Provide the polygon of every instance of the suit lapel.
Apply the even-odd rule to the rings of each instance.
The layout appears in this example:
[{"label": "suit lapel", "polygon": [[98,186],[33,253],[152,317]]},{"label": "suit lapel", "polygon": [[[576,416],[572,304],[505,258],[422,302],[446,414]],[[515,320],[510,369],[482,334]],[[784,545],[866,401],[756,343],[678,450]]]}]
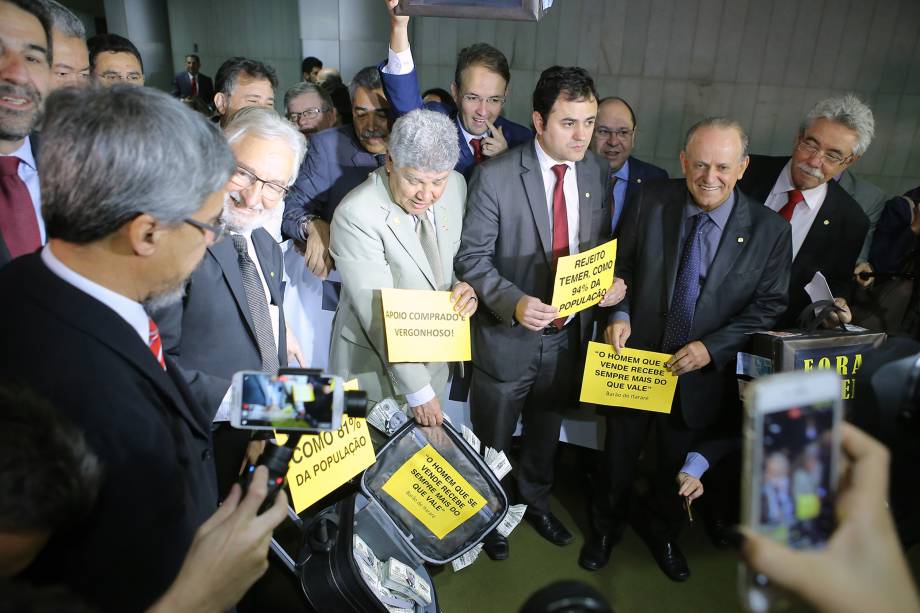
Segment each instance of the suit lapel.
[{"label": "suit lapel", "polygon": [[221,269],[225,280],[243,316],[252,339],[257,343],[255,330],[240,272],[237,252],[229,236],[209,246],[208,251],[214,257]]},{"label": "suit lapel", "polygon": [[252,232],[253,243],[262,273],[265,277],[271,299],[271,304],[281,308],[283,299],[281,292],[281,270],[275,270],[273,247],[274,240],[269,233],[260,227]]},{"label": "suit lapel", "polygon": [[842,216],[837,195],[834,188],[842,190],[838,185],[832,185],[828,181],[828,189],[824,200],[799,250],[794,259],[802,258],[804,262],[814,259],[820,260],[823,253],[832,248],[835,237],[835,232],[839,232],[842,227],[841,222]]},{"label": "suit lapel", "polygon": [[681,226],[684,220],[683,211],[686,198],[686,190],[682,189],[679,193],[684,195],[670,199],[662,211],[663,238],[663,246],[666,296],[666,303],[669,310],[673,293],[682,245],[680,244]]},{"label": "suit lapel", "polygon": [[698,310],[706,301],[715,299],[720,287],[745,247],[750,241],[751,220],[748,201],[736,190],[736,202],[723,230],[721,240],[712,263],[708,270],[706,280],[700,294],[697,305]]},{"label": "suit lapel", "polygon": [[580,250],[591,243],[593,212],[596,202],[603,203],[605,193],[592,193],[592,186],[595,185],[596,177],[591,177],[591,170],[586,162],[579,162],[575,163],[579,202],[579,246]]},{"label": "suit lapel", "polygon": [[458,117],[455,115],[454,120],[457,131],[459,152],[460,156],[458,166],[467,167],[474,165],[475,163],[472,152],[461,129]]},{"label": "suit lapel", "polygon": [[532,140],[529,143],[521,148],[522,166],[521,178],[533,217],[542,245],[544,255],[548,263],[552,263],[552,237],[551,237],[549,216],[542,174]]}]

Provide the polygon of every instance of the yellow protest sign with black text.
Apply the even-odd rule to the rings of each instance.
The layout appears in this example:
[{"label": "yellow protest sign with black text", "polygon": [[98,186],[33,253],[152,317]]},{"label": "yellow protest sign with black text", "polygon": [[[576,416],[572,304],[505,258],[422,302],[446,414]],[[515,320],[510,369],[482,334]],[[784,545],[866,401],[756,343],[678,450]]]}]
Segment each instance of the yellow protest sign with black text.
[{"label": "yellow protest sign with black text", "polygon": [[667,354],[628,348],[623,348],[618,355],[612,345],[589,341],[580,398],[581,402],[630,408],[663,413],[670,413],[678,378],[667,370],[664,365],[672,357]]},{"label": "yellow protest sign with black text", "polygon": [[392,289],[381,289],[388,358],[390,362],[443,362],[466,361],[471,360],[470,331],[469,319],[454,311],[449,292],[444,291]]},{"label": "yellow protest sign with black text", "polygon": [[560,318],[588,308],[600,302],[607,291],[613,283],[617,241],[613,240],[586,251],[558,258],[557,268],[551,305],[558,308]]}]

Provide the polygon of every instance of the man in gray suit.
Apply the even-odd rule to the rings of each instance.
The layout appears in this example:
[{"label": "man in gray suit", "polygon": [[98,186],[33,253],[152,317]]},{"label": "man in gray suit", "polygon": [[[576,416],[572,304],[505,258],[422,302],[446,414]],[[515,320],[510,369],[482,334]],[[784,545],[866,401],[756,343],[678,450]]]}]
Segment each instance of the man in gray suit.
[{"label": "man in gray suit", "polygon": [[330,370],[347,378],[356,377],[371,401],[389,397],[405,397],[416,420],[424,426],[442,423],[440,395],[445,389],[449,370],[446,363],[390,363],[387,358],[382,309],[378,289],[389,288],[441,291],[451,290],[455,312],[471,317],[479,301],[468,283],[457,282],[453,274],[453,259],[459,244],[466,188],[463,176],[452,170],[458,158],[457,135],[453,124],[445,115],[429,110],[414,110],[396,121],[391,132],[387,164],[369,175],[368,179],[345,197],[333,217],[330,250],[343,280],[343,291],[334,322],[330,360]]},{"label": "man in gray suit", "polygon": [[[592,78],[583,69],[554,66],[543,72],[533,94],[533,120],[536,138],[478,166],[472,176],[461,243],[455,263],[456,276],[472,285],[484,306],[472,322],[473,373],[470,394],[471,417],[475,432],[486,445],[508,452],[519,416],[524,416],[524,436],[517,482],[521,500],[528,504],[527,518],[544,538],[560,546],[573,542],[573,536],[549,510],[548,498],[553,482],[554,457],[565,408],[573,404],[585,343],[592,333],[593,308],[568,317],[558,318],[558,310],[550,305],[556,265],[559,256],[580,252],[602,243],[610,234],[610,208],[605,205],[609,167],[605,161],[588,151],[597,110],[597,96]],[[494,560],[508,557],[507,540],[493,532],[486,538],[486,551]],[[605,296],[603,306],[618,302],[625,290],[621,282]]]}]

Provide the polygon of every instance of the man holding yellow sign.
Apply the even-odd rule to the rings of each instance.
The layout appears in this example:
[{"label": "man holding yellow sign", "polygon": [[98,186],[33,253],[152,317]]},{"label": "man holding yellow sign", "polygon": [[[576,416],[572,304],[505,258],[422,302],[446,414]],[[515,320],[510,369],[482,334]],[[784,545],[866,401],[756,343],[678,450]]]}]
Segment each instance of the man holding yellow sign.
[{"label": "man holding yellow sign", "polygon": [[[678,377],[673,401],[661,400],[643,410],[617,408],[609,410],[606,442],[607,488],[595,493],[593,516],[595,533],[586,541],[578,563],[591,571],[604,566],[625,525],[637,462],[651,429],[657,434],[656,472],[639,527],[661,569],[674,582],[689,579],[689,568],[675,540],[684,514],[674,481],[694,440],[703,430],[741,413],[731,361],[747,342],[747,333],[772,327],[786,307],[791,251],[791,228],[782,218],[734,188],[747,166],[747,138],[738,123],[723,119],[707,119],[690,128],[680,158],[685,180],[646,182],[626,206],[617,254],[617,270],[631,290],[611,318],[604,337],[618,353],[628,342],[630,347],[664,353],[664,361],[649,354],[634,361],[610,361],[611,381],[624,382],[630,397],[649,393],[657,380],[668,381],[661,366]],[[637,382],[635,374],[653,382]]]},{"label": "man holding yellow sign", "polygon": [[448,118],[434,111],[416,110],[397,120],[390,134],[388,161],[341,202],[332,221],[330,251],[342,278],[342,294],[334,320],[330,356],[330,370],[347,378],[355,377],[372,402],[388,397],[405,397],[418,423],[434,426],[443,421],[438,394],[444,392],[449,368],[445,362],[390,362],[384,332],[384,311],[378,289],[398,288],[437,292],[450,290],[450,304],[445,304],[446,311],[467,318],[475,312],[478,302],[474,290],[466,283],[456,283],[453,274],[453,259],[459,244],[466,187],[463,177],[452,170],[457,161],[456,130]]}]

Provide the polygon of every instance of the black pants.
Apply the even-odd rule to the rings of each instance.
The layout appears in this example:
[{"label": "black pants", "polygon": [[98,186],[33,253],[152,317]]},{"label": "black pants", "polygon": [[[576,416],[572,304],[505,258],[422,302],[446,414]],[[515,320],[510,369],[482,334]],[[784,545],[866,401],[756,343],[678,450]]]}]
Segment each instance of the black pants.
[{"label": "black pants", "polygon": [[524,431],[517,477],[518,489],[521,500],[537,513],[549,511],[548,498],[554,479],[554,458],[565,410],[574,403],[575,373],[581,360],[578,337],[578,318],[557,334],[541,336],[541,344],[533,356],[519,356],[531,363],[522,378],[512,381],[501,381],[478,369],[474,370],[470,391],[470,416],[474,431],[483,444],[508,453],[519,417],[523,416]]}]

